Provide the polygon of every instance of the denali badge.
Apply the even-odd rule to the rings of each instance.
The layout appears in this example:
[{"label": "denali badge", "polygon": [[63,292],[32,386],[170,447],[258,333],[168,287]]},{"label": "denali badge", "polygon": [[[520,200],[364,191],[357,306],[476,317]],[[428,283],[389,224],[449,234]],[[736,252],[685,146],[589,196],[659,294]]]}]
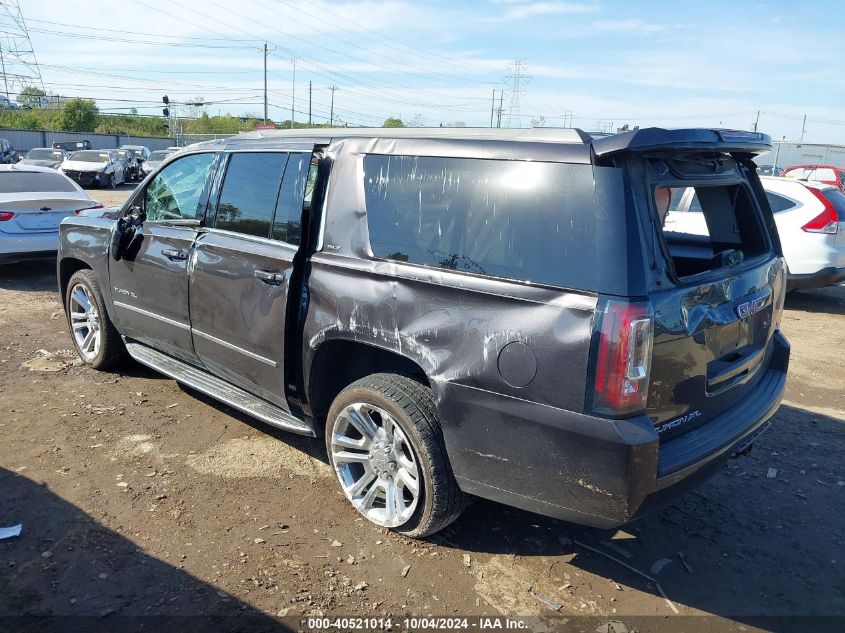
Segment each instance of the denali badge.
[{"label": "denali badge", "polygon": [[765,298],[758,298],[751,302],[742,303],[736,307],[736,312],[741,319],[752,315],[762,310],[765,306]]}]

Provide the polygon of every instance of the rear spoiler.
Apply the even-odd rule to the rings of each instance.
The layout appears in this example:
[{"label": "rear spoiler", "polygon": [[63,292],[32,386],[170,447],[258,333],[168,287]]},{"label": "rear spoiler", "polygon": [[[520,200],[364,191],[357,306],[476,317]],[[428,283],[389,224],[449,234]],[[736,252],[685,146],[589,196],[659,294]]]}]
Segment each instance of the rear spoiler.
[{"label": "rear spoiler", "polygon": [[735,130],[695,128],[670,130],[661,128],[646,128],[600,137],[593,137],[592,146],[596,156],[601,157],[624,151],[638,152],[667,149],[678,149],[701,150],[711,149],[726,152],[737,152],[754,155],[770,151],[772,147],[770,136],[762,133]]}]

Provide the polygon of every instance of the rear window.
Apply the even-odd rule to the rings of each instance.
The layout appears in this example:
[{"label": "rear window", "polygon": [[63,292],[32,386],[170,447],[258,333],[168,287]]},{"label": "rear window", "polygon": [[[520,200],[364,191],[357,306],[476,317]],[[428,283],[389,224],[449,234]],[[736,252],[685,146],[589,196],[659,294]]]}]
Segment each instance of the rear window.
[{"label": "rear window", "polygon": [[78,191],[71,181],[61,174],[55,173],[25,172],[6,172],[0,174],[0,194],[6,194],[30,192],[73,192]]},{"label": "rear window", "polygon": [[839,222],[845,222],[845,195],[839,189],[821,189],[821,194],[830,201],[837,213]]},{"label": "rear window", "polygon": [[663,234],[676,274],[681,278],[724,267],[738,264],[745,260],[765,254],[769,251],[769,241],[750,191],[743,184],[707,184],[687,187],[669,187],[670,195],[665,194],[666,187],[656,187],[654,194],[654,204],[662,225]]},{"label": "rear window", "polygon": [[571,265],[566,252],[573,231],[570,218],[577,213],[566,199],[577,166],[554,163],[431,157],[368,155],[364,157],[364,186],[370,242],[375,257],[439,268],[554,285],[564,285],[564,273]]}]

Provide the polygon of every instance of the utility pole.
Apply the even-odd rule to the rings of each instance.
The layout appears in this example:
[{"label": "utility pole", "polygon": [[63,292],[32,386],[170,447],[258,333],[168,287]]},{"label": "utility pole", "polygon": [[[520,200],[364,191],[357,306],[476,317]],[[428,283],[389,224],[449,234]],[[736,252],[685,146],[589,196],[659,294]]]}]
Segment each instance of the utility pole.
[{"label": "utility pole", "polygon": [[312,83],[309,79],[309,96],[308,119],[309,128],[312,123]]},{"label": "utility pole", "polygon": [[802,125],[801,133],[800,137],[799,142],[803,142],[803,140],[805,132],[807,115],[804,115]]},{"label": "utility pole", "polygon": [[9,89],[5,66],[5,60],[3,56],[2,48],[2,44],[0,44],[0,65],[2,65],[2,70],[5,89],[5,93],[7,101],[10,101]]},{"label": "utility pole", "polygon": [[331,92],[331,96],[330,117],[330,127],[333,127],[333,121],[334,99],[334,94],[337,89],[334,85],[330,87]]},{"label": "utility pole", "polygon": [[757,132],[759,120],[760,118],[761,112],[759,109],[757,112],[757,116],[754,123],[753,128],[753,132]]},{"label": "utility pole", "polygon": [[501,128],[502,109],[503,103],[503,98],[504,90],[500,91],[500,98],[498,111],[497,124],[497,128]]},{"label": "utility pole", "polygon": [[264,119],[263,121],[266,126],[268,119],[268,102],[267,79],[267,66],[268,46],[266,40],[263,49],[264,75]]},{"label": "utility pole", "polygon": [[294,118],[295,96],[295,85],[296,63],[296,58],[292,58],[292,64],[293,68],[292,73],[292,83],[291,106],[291,121],[290,128],[293,129],[294,127]]},{"label": "utility pole", "polygon": [[490,126],[492,129],[493,125],[493,122],[495,106],[495,98],[496,90],[494,87],[491,105],[491,111]]}]

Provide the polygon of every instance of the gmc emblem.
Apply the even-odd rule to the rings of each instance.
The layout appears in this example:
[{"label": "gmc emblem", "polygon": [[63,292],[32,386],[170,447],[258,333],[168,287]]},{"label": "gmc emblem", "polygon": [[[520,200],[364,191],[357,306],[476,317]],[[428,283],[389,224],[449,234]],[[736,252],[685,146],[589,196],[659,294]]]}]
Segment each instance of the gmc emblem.
[{"label": "gmc emblem", "polygon": [[742,303],[736,307],[736,311],[739,317],[744,318],[755,314],[764,308],[766,302],[764,298],[760,298],[753,301]]}]

